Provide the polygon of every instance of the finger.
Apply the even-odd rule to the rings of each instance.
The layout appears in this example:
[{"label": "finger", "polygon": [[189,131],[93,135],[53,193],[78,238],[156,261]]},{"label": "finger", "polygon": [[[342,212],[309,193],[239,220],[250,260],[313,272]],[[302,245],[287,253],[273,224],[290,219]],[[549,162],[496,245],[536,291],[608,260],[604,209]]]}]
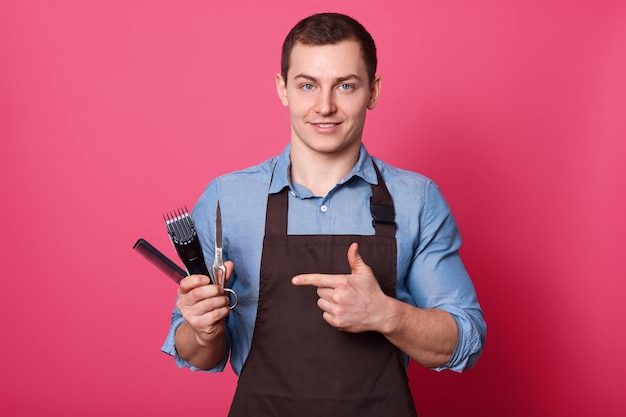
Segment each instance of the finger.
[{"label": "finger", "polygon": [[204,299],[199,301],[194,307],[199,314],[206,314],[206,313],[225,308],[228,309],[229,302],[229,298],[224,295]]},{"label": "finger", "polygon": [[190,275],[182,279],[179,284],[180,286],[179,290],[181,290],[184,292],[188,292],[193,289],[202,286],[207,285],[211,283],[211,281],[209,277],[205,275],[193,274],[195,275]]},{"label": "finger", "polygon": [[220,287],[213,285],[209,285],[195,289],[188,293],[179,296],[176,303],[178,308],[186,318],[189,316],[200,316],[215,310],[223,308],[228,306],[230,300],[224,293]]},{"label": "finger", "polygon": [[234,263],[231,261],[226,261],[225,260],[224,265],[226,269],[226,281],[227,283],[230,279],[233,273],[234,269]]},{"label": "finger", "polygon": [[187,290],[181,287],[178,291],[178,297],[180,301],[184,304],[188,305],[192,305],[197,303],[205,299],[212,298],[224,295],[224,291],[221,287],[208,283],[205,285],[201,285],[195,286]]},{"label": "finger", "polygon": [[318,287],[317,291],[317,295],[318,295],[320,299],[322,299],[330,301],[334,301],[334,298],[335,290],[330,288]]},{"label": "finger", "polygon": [[335,275],[323,274],[302,274],[296,276],[292,278],[292,284],[298,286],[314,286],[320,288],[335,288],[338,284],[340,278]]},{"label": "finger", "polygon": [[335,316],[334,316],[330,313],[325,311],[322,316],[325,321],[331,326],[340,331],[344,331],[344,329],[338,324]]},{"label": "finger", "polygon": [[[225,287],[232,275],[234,270],[234,263],[231,261],[225,261],[223,265],[224,268],[214,268],[216,276],[214,277],[217,284],[218,285]],[[222,272],[225,271],[225,275],[224,272]]]},{"label": "finger", "polygon": [[189,305],[181,304],[182,302],[178,303],[179,308],[184,317],[187,318],[195,316],[202,316],[220,309],[227,307],[228,300],[224,297],[214,297],[200,300],[196,303]]},{"label": "finger", "polygon": [[223,320],[229,315],[230,311],[229,307],[218,307],[218,308],[205,311],[198,314],[189,313],[188,315],[183,314],[184,318],[191,326],[193,328],[197,330],[204,331],[214,326]]},{"label": "finger", "polygon": [[332,313],[332,309],[333,305],[332,302],[329,301],[323,298],[319,298],[317,302],[318,307],[324,312],[327,313]]},{"label": "finger", "polygon": [[371,269],[364,261],[359,252],[358,247],[358,243],[354,242],[350,246],[347,254],[348,262],[350,266],[352,274],[366,273]]}]

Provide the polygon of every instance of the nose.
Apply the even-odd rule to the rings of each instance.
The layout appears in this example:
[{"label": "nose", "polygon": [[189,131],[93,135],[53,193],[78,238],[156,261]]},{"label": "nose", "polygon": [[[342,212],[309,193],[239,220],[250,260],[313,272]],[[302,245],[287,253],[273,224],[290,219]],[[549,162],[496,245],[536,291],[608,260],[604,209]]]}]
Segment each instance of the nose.
[{"label": "nose", "polygon": [[335,98],[332,89],[325,89],[320,91],[317,97],[315,110],[319,115],[325,116],[333,114],[336,110]]}]

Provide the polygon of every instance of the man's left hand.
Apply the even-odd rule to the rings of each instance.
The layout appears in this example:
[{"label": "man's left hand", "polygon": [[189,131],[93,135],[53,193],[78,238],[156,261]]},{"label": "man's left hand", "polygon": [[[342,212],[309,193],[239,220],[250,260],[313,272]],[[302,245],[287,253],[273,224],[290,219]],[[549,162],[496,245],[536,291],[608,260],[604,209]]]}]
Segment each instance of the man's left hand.
[{"label": "man's left hand", "polygon": [[351,270],[351,274],[301,274],[292,278],[292,284],[298,286],[315,286],[319,297],[318,306],[323,312],[323,318],[332,326],[339,330],[355,333],[369,331],[383,331],[382,327],[387,320],[384,314],[389,311],[388,304],[392,299],[383,293],[378,282],[371,269],[363,260],[359,253],[357,243],[352,243],[348,250],[347,256]]}]

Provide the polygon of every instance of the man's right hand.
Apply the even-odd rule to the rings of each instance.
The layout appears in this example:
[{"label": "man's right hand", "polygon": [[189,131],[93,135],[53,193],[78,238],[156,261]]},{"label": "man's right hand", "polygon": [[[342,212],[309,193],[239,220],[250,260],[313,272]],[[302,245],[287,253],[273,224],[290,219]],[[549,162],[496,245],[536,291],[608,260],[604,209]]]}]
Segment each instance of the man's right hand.
[{"label": "man's right hand", "polygon": [[[189,363],[199,368],[206,369],[213,367],[221,360],[226,351],[225,326],[225,318],[229,313],[229,298],[220,286],[212,284],[208,276],[200,275],[190,275],[181,280],[178,292],[177,307],[180,311],[185,321],[178,329],[176,333],[176,348],[180,357]],[[227,271],[226,282],[230,279],[234,265],[228,260],[225,264]]]}]

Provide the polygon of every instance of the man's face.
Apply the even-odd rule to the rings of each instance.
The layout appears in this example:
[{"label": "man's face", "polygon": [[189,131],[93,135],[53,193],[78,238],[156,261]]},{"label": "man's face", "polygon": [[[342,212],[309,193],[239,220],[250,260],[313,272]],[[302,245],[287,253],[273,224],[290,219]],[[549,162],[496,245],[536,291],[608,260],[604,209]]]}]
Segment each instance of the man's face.
[{"label": "man's face", "polygon": [[366,68],[359,45],[356,41],[349,40],[332,45],[313,46],[296,44],[291,53],[289,70],[285,81],[281,75],[277,75],[277,90],[283,104],[289,108],[291,124],[291,141],[293,150],[305,148],[318,154],[337,155],[353,151],[360,146],[367,109],[374,109],[380,90],[380,80],[378,76],[370,86]]}]

